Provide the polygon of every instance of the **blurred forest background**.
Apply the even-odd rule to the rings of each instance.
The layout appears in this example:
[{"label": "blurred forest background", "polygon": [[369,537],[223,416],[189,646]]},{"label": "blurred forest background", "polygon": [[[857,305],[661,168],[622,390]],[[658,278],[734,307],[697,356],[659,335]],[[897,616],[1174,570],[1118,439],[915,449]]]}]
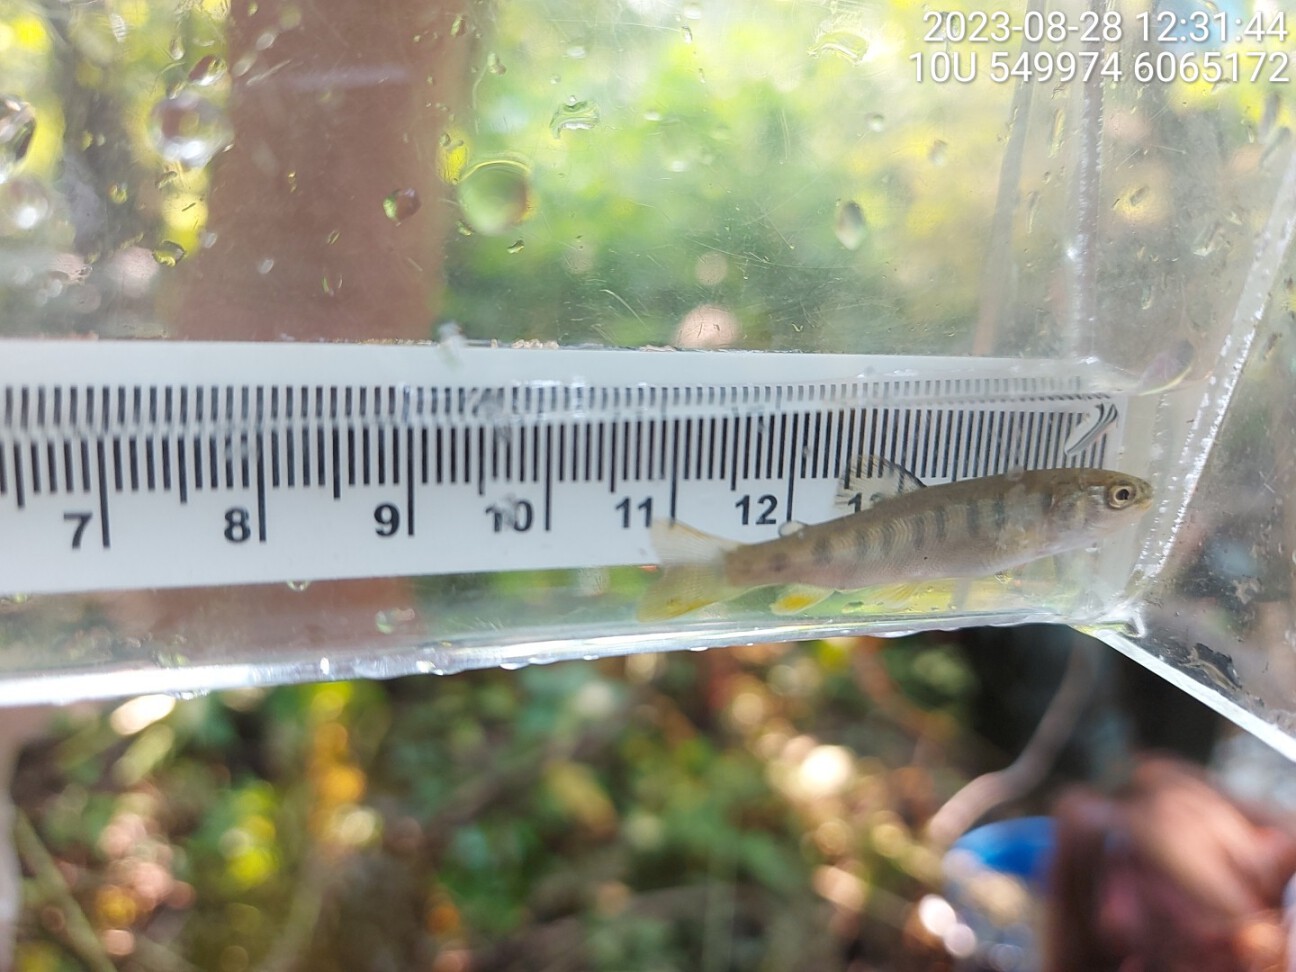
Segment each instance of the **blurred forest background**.
[{"label": "blurred forest background", "polygon": [[[940,907],[942,848],[924,832],[933,812],[976,772],[1006,766],[1029,737],[1077,643],[1103,677],[1062,764],[1064,777],[1113,774],[1136,741],[1207,753],[1215,717],[1106,649],[1060,629],[1030,628],[1016,632],[770,645],[374,683],[350,682],[220,693],[183,701],[157,696],[59,714],[50,738],[28,749],[17,774],[18,848],[26,876],[16,966],[26,972],[85,969],[178,970],[651,970],[928,969],[953,966],[945,947],[954,920]],[[1015,794],[996,815],[1044,810],[1052,787]],[[1136,708],[1115,693],[1117,667],[1139,684]]]},{"label": "blurred forest background", "polygon": [[979,747],[962,728],[975,681],[957,650],[935,639],[916,642],[834,642],[624,659],[389,683],[340,683],[227,693],[186,701],[134,700],[103,714],[66,714],[56,739],[30,750],[19,773],[20,852],[29,875],[18,965],[23,970],[150,969],[774,969],[846,967],[864,923],[866,947],[895,944],[918,892],[939,887],[939,861],[914,832],[965,774],[959,760]]}]

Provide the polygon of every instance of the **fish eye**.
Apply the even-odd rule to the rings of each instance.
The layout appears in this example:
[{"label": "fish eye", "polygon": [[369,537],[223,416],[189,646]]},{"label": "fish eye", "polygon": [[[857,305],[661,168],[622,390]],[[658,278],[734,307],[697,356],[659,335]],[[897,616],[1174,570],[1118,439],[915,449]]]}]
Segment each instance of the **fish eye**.
[{"label": "fish eye", "polygon": [[1136,499],[1136,491],[1132,485],[1123,483],[1114,485],[1109,487],[1106,494],[1106,503],[1112,509],[1116,510],[1123,509]]}]

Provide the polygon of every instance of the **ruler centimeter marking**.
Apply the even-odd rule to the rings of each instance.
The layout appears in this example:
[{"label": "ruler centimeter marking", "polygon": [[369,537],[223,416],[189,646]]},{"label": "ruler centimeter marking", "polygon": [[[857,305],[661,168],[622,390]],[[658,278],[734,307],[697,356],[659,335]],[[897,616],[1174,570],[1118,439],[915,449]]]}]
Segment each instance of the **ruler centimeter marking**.
[{"label": "ruler centimeter marking", "polygon": [[[1125,403],[1116,395],[1087,393],[1077,376],[1040,366],[1023,378],[1020,363],[758,354],[705,355],[422,347],[0,342],[0,593],[36,593],[652,563],[647,527],[653,517],[675,517],[738,540],[766,540],[787,520],[827,520],[835,484],[853,456],[885,457],[933,483],[1022,469],[1103,464],[1120,449]],[[932,376],[912,378],[916,361]]]}]

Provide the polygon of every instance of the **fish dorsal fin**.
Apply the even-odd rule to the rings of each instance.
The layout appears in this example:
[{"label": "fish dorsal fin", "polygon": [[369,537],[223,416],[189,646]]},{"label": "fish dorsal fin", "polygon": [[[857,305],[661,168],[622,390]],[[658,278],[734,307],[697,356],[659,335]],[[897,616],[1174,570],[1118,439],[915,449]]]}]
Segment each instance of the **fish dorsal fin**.
[{"label": "fish dorsal fin", "polygon": [[1118,406],[1111,402],[1101,402],[1075,425],[1063,449],[1063,456],[1070,457],[1079,455],[1095,443],[1119,418]]},{"label": "fish dorsal fin", "polygon": [[785,522],[779,526],[778,531],[779,537],[785,537],[793,535],[804,529],[806,525],[802,522],[794,520],[790,520]]},{"label": "fish dorsal fin", "polygon": [[846,472],[840,481],[834,502],[834,506],[839,515],[858,512],[901,494],[925,487],[921,480],[894,462],[875,456],[860,456],[854,458],[848,463]]},{"label": "fish dorsal fin", "polygon": [[708,534],[675,520],[654,520],[650,528],[650,540],[661,565],[702,564],[716,562],[722,559],[725,554],[742,545],[737,542]]}]

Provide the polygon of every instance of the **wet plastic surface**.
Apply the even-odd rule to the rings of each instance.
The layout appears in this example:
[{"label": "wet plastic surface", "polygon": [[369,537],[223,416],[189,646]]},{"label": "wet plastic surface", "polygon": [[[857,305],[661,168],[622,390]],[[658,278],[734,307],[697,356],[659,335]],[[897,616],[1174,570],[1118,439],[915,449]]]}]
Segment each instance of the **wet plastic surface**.
[{"label": "wet plastic surface", "polygon": [[[1007,4],[1008,37],[957,41],[965,16],[935,22],[919,7],[758,2],[422,6],[334,1],[316,3],[0,6],[0,338],[143,338],[287,341],[463,340],[581,345],[1046,359],[1126,403],[1121,452],[1106,464],[1150,479],[1159,502],[1115,547],[974,588],[970,605],[938,590],[889,611],[853,615],[831,600],[812,617],[776,618],[759,598],[649,628],[633,618],[647,576],[637,567],[484,574],[30,597],[15,589],[0,611],[4,701],[423,671],[816,635],[1045,620],[1084,624],[1281,748],[1296,755],[1293,473],[1292,233],[1296,227],[1296,180],[1281,12],[1227,11],[1203,40],[1169,35],[1131,6],[1107,22],[1082,7],[1057,11],[1076,29],[1054,44],[1039,8]],[[1216,62],[1233,74],[1208,85],[1191,75]]]}]

